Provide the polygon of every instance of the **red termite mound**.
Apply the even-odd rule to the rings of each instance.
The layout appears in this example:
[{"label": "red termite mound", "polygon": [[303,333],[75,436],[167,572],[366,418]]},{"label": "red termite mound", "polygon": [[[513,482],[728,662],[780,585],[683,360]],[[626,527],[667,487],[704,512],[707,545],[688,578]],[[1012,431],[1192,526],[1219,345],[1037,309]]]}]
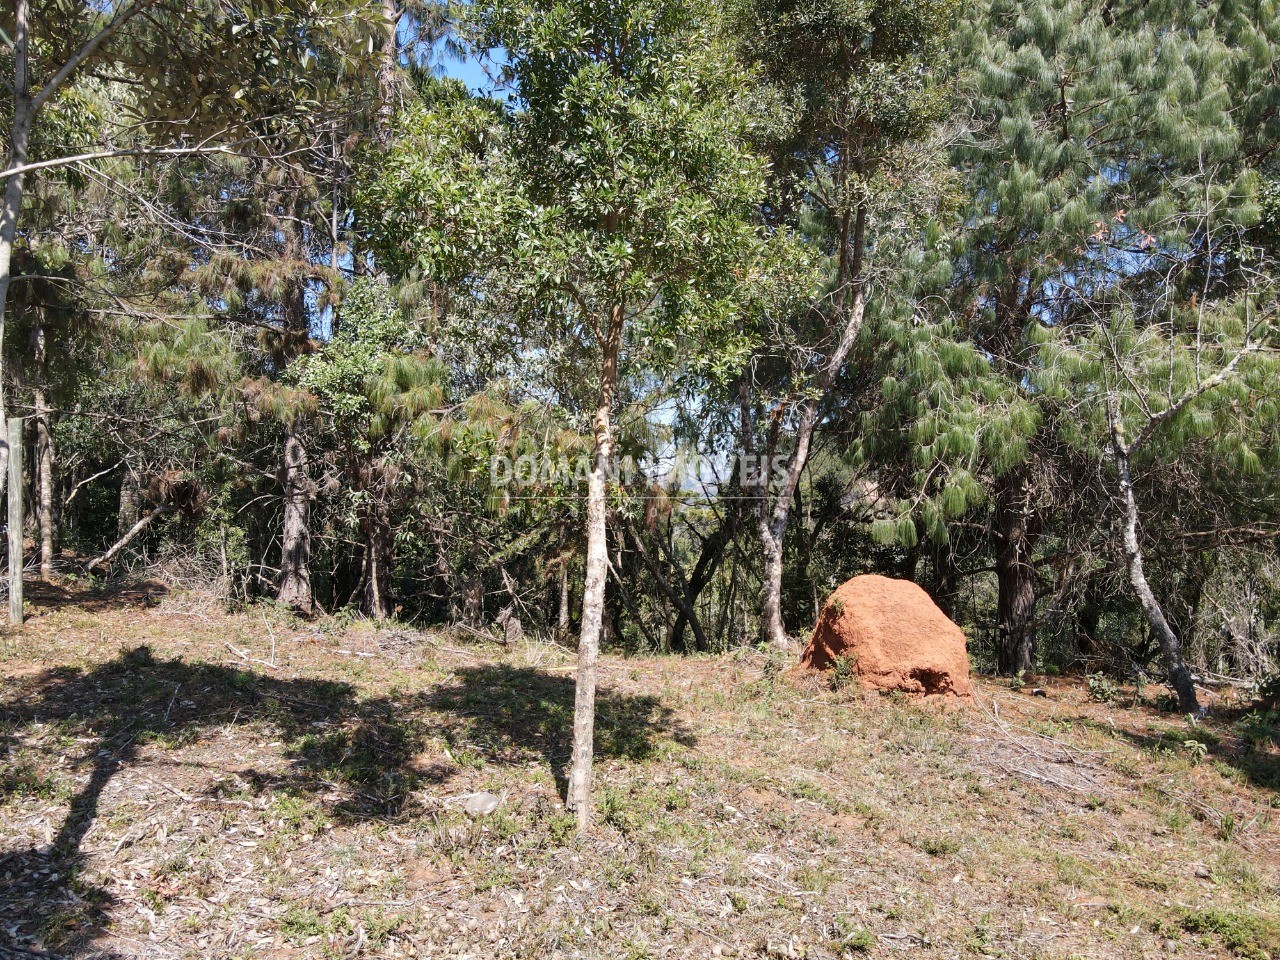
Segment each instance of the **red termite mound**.
[{"label": "red termite mound", "polygon": [[936,605],[923,589],[913,582],[874,575],[862,575],[847,581],[827,599],[809,644],[802,655],[801,665],[815,669],[828,669],[840,658],[846,657],[864,689],[926,695],[939,694],[968,697],[971,693],[965,634]]}]

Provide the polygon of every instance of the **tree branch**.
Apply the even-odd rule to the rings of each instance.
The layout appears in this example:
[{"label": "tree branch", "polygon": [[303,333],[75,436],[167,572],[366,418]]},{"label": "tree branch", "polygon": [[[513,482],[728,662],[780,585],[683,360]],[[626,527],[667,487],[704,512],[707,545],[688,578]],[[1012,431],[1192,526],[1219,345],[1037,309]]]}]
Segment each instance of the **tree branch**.
[{"label": "tree branch", "polygon": [[108,24],[87,40],[44,85],[31,102],[31,113],[35,114],[48,100],[52,98],[75,71],[126,24],[136,16],[159,0],[135,0],[131,5],[117,12]]}]

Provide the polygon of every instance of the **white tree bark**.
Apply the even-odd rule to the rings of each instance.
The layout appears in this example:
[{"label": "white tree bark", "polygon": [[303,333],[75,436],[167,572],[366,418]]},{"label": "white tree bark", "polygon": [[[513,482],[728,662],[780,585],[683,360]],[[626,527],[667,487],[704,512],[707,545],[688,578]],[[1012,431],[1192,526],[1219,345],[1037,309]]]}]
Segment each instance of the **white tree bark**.
[{"label": "white tree bark", "polygon": [[[785,649],[790,646],[782,615],[783,547],[793,501],[807,460],[823,397],[842,368],[856,340],[865,316],[866,298],[864,287],[859,283],[853,291],[840,339],[819,376],[814,393],[803,405],[785,477],[774,495],[772,509],[760,511],[759,529],[764,561],[761,616],[762,639],[769,644]],[[772,464],[760,464],[761,482],[767,485]]]},{"label": "white tree bark", "polygon": [[622,332],[623,314],[620,306],[612,310],[608,333],[604,342],[598,402],[594,420],[594,462],[588,479],[586,567],[580,630],[575,696],[572,755],[566,805],[575,814],[579,831],[589,828],[591,816],[590,802],[594,737],[596,678],[605,601],[605,588],[609,561],[607,554],[607,482],[613,450],[611,413],[618,376],[618,358]]},{"label": "white tree bark", "polygon": [[1193,680],[1184,660],[1181,642],[1170,625],[1145,575],[1144,560],[1138,533],[1139,512],[1134,494],[1130,466],[1131,447],[1126,445],[1117,400],[1113,395],[1108,402],[1112,454],[1119,474],[1119,488],[1124,509],[1123,545],[1130,582],[1153,632],[1159,642],[1168,679],[1178,698],[1180,711],[1198,716],[1200,711]]}]

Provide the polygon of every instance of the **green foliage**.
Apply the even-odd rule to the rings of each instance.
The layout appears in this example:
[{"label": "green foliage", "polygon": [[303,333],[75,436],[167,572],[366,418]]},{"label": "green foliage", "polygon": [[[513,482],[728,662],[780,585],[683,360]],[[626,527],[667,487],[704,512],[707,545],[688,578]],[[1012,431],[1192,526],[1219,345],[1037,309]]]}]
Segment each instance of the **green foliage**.
[{"label": "green foliage", "polygon": [[1209,908],[1202,910],[1186,910],[1182,917],[1182,928],[1190,933],[1202,935],[1209,934],[1219,937],[1225,946],[1237,956],[1253,960],[1269,960],[1269,950],[1280,934],[1280,929],[1275,922],[1261,916]]},{"label": "green foliage", "polygon": [[506,51],[504,73],[518,94],[510,113],[511,180],[521,186],[519,221],[510,233],[508,296],[513,299],[526,337],[543,332],[545,345],[598,336],[616,307],[627,313],[629,364],[668,367],[690,363],[719,376],[737,370],[745,344],[735,322],[740,286],[756,273],[761,246],[752,220],[762,192],[764,167],[743,144],[745,118],[724,89],[733,82],[709,33],[697,21],[697,8],[681,0],[658,0],[617,9],[600,3],[497,3],[478,12],[485,41]]},{"label": "green foliage", "polygon": [[439,437],[441,409],[444,403],[444,368],[428,354],[424,335],[406,320],[386,287],[370,279],[351,284],[342,304],[338,334],[320,352],[299,358],[291,367],[289,378],[317,397],[335,419],[338,428],[352,438],[360,437],[368,444],[407,429],[420,439]]},{"label": "green foliage", "polygon": [[833,690],[839,691],[847,688],[858,683],[857,670],[857,657],[850,655],[843,655],[836,658],[832,666],[829,677],[829,684]]},{"label": "green foliage", "polygon": [[1102,673],[1093,673],[1087,677],[1087,686],[1090,698],[1096,702],[1105,703],[1112,703],[1117,699],[1118,690],[1114,682],[1106,675]]}]

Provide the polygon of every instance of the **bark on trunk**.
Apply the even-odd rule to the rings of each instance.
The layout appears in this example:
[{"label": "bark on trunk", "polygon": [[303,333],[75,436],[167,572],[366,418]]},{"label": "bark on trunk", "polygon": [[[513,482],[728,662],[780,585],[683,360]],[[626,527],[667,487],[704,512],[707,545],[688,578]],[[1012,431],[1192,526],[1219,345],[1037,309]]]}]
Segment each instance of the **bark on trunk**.
[{"label": "bark on trunk", "polygon": [[786,648],[791,644],[786,631],[782,611],[783,548],[782,540],[788,521],[787,511],[782,511],[779,523],[763,523],[760,532],[763,560],[761,623],[762,641],[777,647]]},{"label": "bark on trunk", "polygon": [[1125,444],[1118,416],[1114,411],[1111,416],[1112,451],[1118,471],[1121,497],[1124,509],[1123,545],[1130,582],[1153,632],[1159,643],[1168,679],[1178,698],[1180,711],[1198,716],[1200,711],[1193,680],[1183,658],[1181,642],[1169,624],[1159,603],[1145,575],[1143,556],[1138,535],[1138,510],[1133,490],[1129,459],[1129,450]]},{"label": "bark on trunk", "polygon": [[370,509],[365,522],[365,569],[363,579],[362,609],[365,614],[374,619],[389,619],[394,613],[390,580],[392,553],[392,531],[383,509],[376,505]]},{"label": "bark on trunk", "polygon": [[[29,0],[16,0],[13,42],[14,64],[13,107],[9,134],[10,146],[7,169],[22,167],[27,162],[33,114],[28,65],[29,45]],[[24,175],[18,174],[5,178],[3,202],[0,206],[0,425],[7,423],[7,399],[4,388],[3,353],[6,308],[10,283],[13,248],[16,238],[23,197]],[[7,473],[8,453],[7,429],[0,428],[0,491]]]},{"label": "bark on trunk", "polygon": [[957,616],[956,604],[957,582],[957,572],[952,546],[949,542],[933,543],[931,562],[932,570],[932,599],[947,616],[954,621]]},{"label": "bark on trunk", "polygon": [[590,799],[594,736],[596,673],[604,611],[607,568],[607,483],[613,447],[611,412],[618,375],[618,361],[623,321],[622,307],[618,306],[611,311],[608,334],[604,341],[598,402],[593,424],[594,440],[594,463],[588,478],[587,523],[587,546],[577,668],[571,766],[565,806],[575,814],[579,832],[585,831],[590,823]]},{"label": "bark on trunk", "polygon": [[[772,511],[763,513],[758,524],[764,562],[762,590],[762,640],[784,649],[790,646],[782,613],[783,547],[795,494],[805,466],[818,418],[820,401],[842,366],[861,328],[866,304],[864,292],[860,286],[854,293],[840,342],[830,359],[813,397],[804,404],[795,437],[795,447],[790,456],[785,477],[774,498]],[[760,464],[763,482],[767,483],[768,464]]]},{"label": "bark on trunk", "polygon": [[998,587],[997,632],[997,671],[1005,676],[1033,672],[1036,650],[1035,604],[1035,571],[1031,556],[1035,540],[1036,526],[1030,481],[1023,472],[1019,471],[1004,478],[996,497],[995,516],[997,547],[995,562]]},{"label": "bark on trunk", "polygon": [[38,392],[36,401],[37,459],[39,488],[38,495],[38,519],[40,539],[40,576],[47,581],[52,577],[57,549],[57,534],[55,466],[55,456],[49,410],[44,406],[42,392]]},{"label": "bark on trunk", "polygon": [[569,634],[571,624],[569,568],[568,557],[563,557],[560,565],[559,576],[559,597],[558,626],[561,637]]},{"label": "bark on trunk", "polygon": [[40,544],[40,577],[47,581],[52,577],[57,545],[57,537],[55,455],[52,427],[52,414],[48,406],[44,386],[46,367],[46,340],[43,325],[37,323],[33,330],[32,340],[35,375],[33,398],[36,427],[37,516]]},{"label": "bark on trunk", "polygon": [[378,69],[380,100],[378,115],[377,139],[382,142],[391,136],[391,122],[395,112],[399,91],[399,59],[398,26],[401,12],[397,0],[381,0],[381,9],[386,31]]},{"label": "bark on trunk", "polygon": [[[866,224],[866,208],[859,208],[854,215],[846,214],[841,227],[841,252],[838,284],[840,312],[845,319],[840,338],[817,378],[816,388],[803,406],[786,475],[774,498],[772,510],[761,511],[759,530],[764,562],[761,616],[761,635],[765,642],[785,649],[790,646],[782,614],[783,546],[793,501],[808,455],[822,400],[841,369],[856,340],[865,316],[866,292],[861,276]],[[761,463],[762,482],[767,485],[770,464]],[[774,451],[771,447],[766,453],[770,458]]]},{"label": "bark on trunk", "polygon": [[139,481],[135,473],[126,465],[121,479],[117,523],[117,538],[123,537],[133,526],[138,520],[140,508],[140,488]]},{"label": "bark on trunk", "polygon": [[[696,603],[714,576],[725,554],[725,548],[736,532],[740,518],[737,503],[730,503],[729,512],[722,524],[713,535],[707,538],[688,580],[684,592],[685,604],[693,613],[696,620]],[[685,649],[684,632],[693,620],[683,612],[686,606],[678,606],[679,612],[670,633],[670,645],[672,649]],[[699,643],[704,645],[710,641],[704,635],[706,631],[694,631]],[[742,491],[739,483],[731,487],[736,491]],[[703,647],[704,653],[710,647]]]},{"label": "bark on trunk", "polygon": [[277,596],[278,601],[305,615],[313,613],[313,601],[310,570],[310,543],[309,514],[312,491],[307,450],[302,435],[301,418],[295,418],[286,429],[284,456],[284,507],[281,568]]}]

